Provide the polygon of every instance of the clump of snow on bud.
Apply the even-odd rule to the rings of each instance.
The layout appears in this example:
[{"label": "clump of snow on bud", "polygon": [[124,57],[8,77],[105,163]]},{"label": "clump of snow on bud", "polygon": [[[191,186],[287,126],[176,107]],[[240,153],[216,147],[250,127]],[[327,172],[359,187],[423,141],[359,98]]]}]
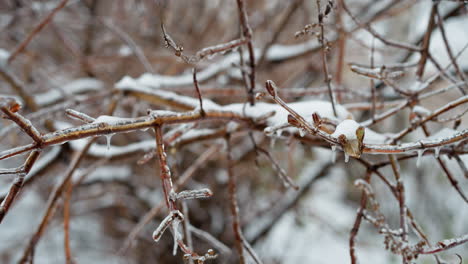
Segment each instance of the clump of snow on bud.
[{"label": "clump of snow on bud", "polygon": [[431,115],[431,111],[421,106],[416,106],[413,108],[413,112],[418,115],[423,117]]},{"label": "clump of snow on bud", "polygon": [[357,140],[357,138],[356,131],[359,129],[360,125],[356,121],[349,119],[347,119],[343,121],[336,127],[336,129],[332,135],[332,137],[337,138],[341,135],[345,136],[347,140]]},{"label": "clump of snow on bud", "polygon": [[230,132],[235,132],[238,128],[239,126],[240,125],[235,122],[231,121],[232,122],[228,122],[228,124],[226,126],[226,131],[232,133]]},{"label": "clump of snow on bud", "polygon": [[271,136],[273,133],[274,132],[272,127],[267,127],[264,129],[264,133],[268,136]]}]

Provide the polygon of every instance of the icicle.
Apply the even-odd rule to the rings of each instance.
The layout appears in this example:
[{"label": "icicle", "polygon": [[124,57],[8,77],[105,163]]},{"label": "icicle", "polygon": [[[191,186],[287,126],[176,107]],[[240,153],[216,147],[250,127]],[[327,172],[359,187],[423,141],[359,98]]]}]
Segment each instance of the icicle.
[{"label": "icicle", "polygon": [[282,133],[282,130],[281,129],[277,129],[276,132],[275,131],[277,137],[280,137]]},{"label": "icicle", "polygon": [[272,127],[267,127],[264,129],[264,133],[268,136],[269,136],[273,135],[273,131]]},{"label": "icicle", "polygon": [[111,139],[114,134],[108,134],[110,135],[105,135],[107,143],[107,150],[111,149],[110,148]]},{"label": "icicle", "polygon": [[208,60],[211,60],[215,58],[216,56],[216,54],[209,54],[207,57]]},{"label": "icicle", "polygon": [[[177,253],[178,246],[176,234],[174,234],[173,237],[173,244],[174,242],[173,249],[173,255],[174,257]],[[176,230],[175,232],[177,232]]]},{"label": "icicle", "polygon": [[435,149],[434,147],[434,152],[435,158],[439,158],[440,148],[441,147],[436,147]]},{"label": "icicle", "polygon": [[336,161],[336,145],[332,145],[331,147],[332,153],[332,163],[335,163]]},{"label": "icicle", "polygon": [[345,158],[345,163],[348,163],[349,159],[349,155],[345,152],[344,154]]},{"label": "icicle", "polygon": [[300,137],[304,137],[306,133],[307,132],[303,129],[299,129],[299,131]]},{"label": "icicle", "polygon": [[178,229],[180,221],[180,220],[176,218],[172,223],[173,239],[174,244],[173,249],[173,255],[175,256],[177,253],[178,245],[178,241],[181,240],[182,240],[182,235],[179,231]]},{"label": "icicle", "polygon": [[276,136],[273,135],[270,140],[270,148],[273,149],[275,145],[276,141]]},{"label": "icicle", "polygon": [[424,152],[424,150],[417,150],[418,157],[417,158],[416,166],[419,168],[421,160],[421,158]]}]

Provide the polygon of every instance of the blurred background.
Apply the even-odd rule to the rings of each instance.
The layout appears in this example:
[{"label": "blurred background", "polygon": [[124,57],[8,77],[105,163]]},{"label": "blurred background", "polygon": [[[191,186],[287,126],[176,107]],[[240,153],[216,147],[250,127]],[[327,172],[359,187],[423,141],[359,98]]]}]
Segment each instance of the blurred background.
[{"label": "blurred background", "polygon": [[[146,73],[155,76],[191,77],[194,66],[201,72],[211,68],[214,73],[199,82],[202,96],[222,105],[247,102],[242,72],[251,70],[240,64],[238,57],[246,47],[208,56],[194,64],[187,63],[166,46],[161,26],[163,20],[166,32],[189,56],[204,48],[237,39],[242,31],[237,3],[233,0],[201,0],[179,1],[144,0],[69,0],[11,63],[6,59],[18,46],[62,1],[2,0],[0,4],[0,67],[18,80],[24,88],[23,95],[2,77],[0,81],[0,95],[14,97],[23,102],[21,113],[43,132],[82,124],[65,116],[64,109],[71,108],[95,117],[106,114],[113,97],[120,96],[113,115],[121,117],[145,116],[147,109],[170,109],[172,107],[115,91],[115,84],[125,77],[138,78]],[[256,152],[247,130],[241,130],[232,137],[234,166],[241,225],[245,236],[264,263],[350,263],[349,242],[362,191],[354,186],[355,180],[364,178],[367,169],[353,157],[345,164],[342,152],[336,152],[337,160],[333,164],[330,145],[310,136],[300,140],[289,133],[270,136],[259,130],[252,133],[258,145],[265,149],[301,188],[296,190],[285,188],[269,158]],[[153,160],[142,164],[138,162],[155,146],[153,130],[112,135],[109,147],[106,137],[100,137],[75,172],[70,211],[70,245],[75,263],[183,263],[182,253],[172,256],[173,239],[168,231],[157,244],[150,235],[168,213],[163,207],[129,244],[128,235],[150,209],[164,201],[159,178],[159,168]],[[245,4],[257,59],[255,92],[264,92],[265,80],[274,80],[287,103],[313,99],[330,101],[324,78],[319,37],[317,0],[245,0]],[[377,80],[371,84],[370,79],[352,72],[349,65],[385,66],[405,73],[394,82],[408,90],[415,82],[420,54],[386,45],[352,20],[339,1],[321,1],[322,11],[328,5],[333,7],[324,20],[324,38],[328,44],[327,61],[338,102],[359,122],[370,119],[371,85],[376,85],[378,114],[394,107],[405,98]],[[213,248],[219,257],[206,263],[238,263],[231,223],[227,167],[223,138],[212,137],[207,140],[185,141],[168,146],[168,157],[175,182],[202,156],[210,154],[181,189],[210,188],[214,194],[210,199],[186,201],[184,213],[192,226],[193,247],[197,253]],[[402,179],[405,185],[407,205],[431,242],[468,234],[468,205],[457,193],[431,153],[418,158],[414,152],[412,157],[400,162]],[[17,263],[41,220],[50,193],[63,176],[82,140],[71,143],[46,148],[30,173],[18,198],[0,226],[0,263]],[[345,0],[346,5],[359,21],[369,24],[384,38],[420,46],[426,33],[434,1],[426,0]],[[468,52],[462,52],[468,42],[468,7],[464,1],[439,1],[438,6],[453,54],[459,54],[458,62],[462,72],[468,72]],[[65,263],[63,223],[63,201],[59,200],[54,216],[34,251],[34,263]],[[401,257],[385,249],[385,237],[370,223],[363,221],[357,239],[356,251],[360,263],[401,263]],[[399,225],[399,206],[386,186],[375,177],[370,181],[388,225],[396,229]],[[412,111],[406,108],[369,128],[382,135],[397,133],[410,125]],[[30,143],[30,139],[10,121],[2,119],[0,123],[0,151]],[[427,126],[433,135],[445,129],[462,131],[467,128],[466,104],[440,116],[444,118],[459,117],[445,122],[430,122]],[[461,188],[468,191],[468,181],[461,165],[468,166],[468,155],[460,155],[461,162],[441,153],[441,157]],[[433,57],[445,68],[450,62],[441,32],[436,26],[431,33],[429,49]],[[416,102],[421,108],[432,111],[462,96],[456,88]],[[461,263],[468,263],[468,243],[439,254],[444,263]],[[153,87],[196,98],[192,81]],[[15,176],[0,176],[0,199],[4,199]],[[25,155],[0,161],[0,168],[18,167],[24,162]],[[428,60],[422,79],[426,80],[438,74],[437,66]],[[402,142],[416,142],[427,137],[419,128],[404,138]],[[438,78],[427,91],[436,91],[450,86],[450,80]],[[374,164],[389,161],[386,155],[365,155],[360,158]],[[414,263],[437,263],[433,256],[420,256]],[[393,182],[393,174],[389,165],[378,170]],[[223,129],[227,123],[214,122],[202,128]],[[415,245],[420,239],[410,231],[410,242]],[[261,101],[273,102],[266,96]]]}]

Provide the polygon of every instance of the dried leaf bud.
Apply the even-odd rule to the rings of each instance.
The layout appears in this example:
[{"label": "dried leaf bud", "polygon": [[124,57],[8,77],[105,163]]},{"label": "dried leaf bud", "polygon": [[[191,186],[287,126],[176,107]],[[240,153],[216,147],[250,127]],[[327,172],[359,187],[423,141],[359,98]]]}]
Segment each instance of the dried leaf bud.
[{"label": "dried leaf bud", "polygon": [[316,113],[313,113],[312,116],[313,122],[315,126],[319,126],[321,122],[320,119],[320,115],[319,117],[318,113],[314,112]]},{"label": "dried leaf bud", "polygon": [[9,108],[10,111],[14,113],[19,111],[21,109],[21,105],[19,103],[15,102],[11,104]]},{"label": "dried leaf bud", "polygon": [[287,120],[289,124],[296,127],[300,127],[301,126],[299,121],[294,117],[292,115],[288,115],[288,116]]},{"label": "dried leaf bud", "polygon": [[14,113],[19,111],[21,109],[22,105],[12,97],[0,97],[0,107],[6,107],[9,111]]},{"label": "dried leaf bud", "polygon": [[256,100],[260,100],[264,97],[265,93],[263,92],[258,92],[257,94],[256,92],[255,98]]},{"label": "dried leaf bud", "polygon": [[348,141],[345,135],[343,134],[339,135],[338,138],[339,142],[343,145],[346,145]]},{"label": "dried leaf bud", "polygon": [[276,86],[274,82],[270,80],[267,80],[266,83],[266,88],[269,94],[273,97],[277,96],[276,95]]},{"label": "dried leaf bud", "polygon": [[356,130],[356,134],[358,141],[358,147],[361,152],[363,147],[363,142],[365,134],[365,128],[362,126],[361,126]]}]

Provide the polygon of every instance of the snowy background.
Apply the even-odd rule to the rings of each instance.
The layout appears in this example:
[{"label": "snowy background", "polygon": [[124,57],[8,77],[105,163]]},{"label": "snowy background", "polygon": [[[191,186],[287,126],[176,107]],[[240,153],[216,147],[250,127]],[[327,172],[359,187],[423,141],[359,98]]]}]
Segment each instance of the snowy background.
[{"label": "snowy background", "polygon": [[[284,188],[271,163],[265,156],[256,155],[246,130],[234,122],[218,122],[192,127],[168,126],[164,132],[180,129],[184,134],[168,148],[168,157],[175,182],[209,147],[220,145],[213,155],[198,169],[182,189],[210,188],[214,194],[212,198],[187,202],[190,223],[226,245],[217,247],[212,241],[193,235],[195,252],[203,252],[212,247],[219,255],[218,259],[206,263],[236,263],[236,252],[231,225],[224,140],[220,138],[190,142],[191,138],[225,129],[234,132],[233,154],[242,230],[264,263],[350,263],[349,239],[362,193],[353,183],[365,176],[365,168],[353,157],[346,163],[343,151],[332,151],[329,144],[306,136],[302,142],[290,136],[304,133],[293,127],[270,132],[287,122],[287,112],[267,97],[253,107],[244,107],[245,95],[240,68],[239,52],[235,50],[209,57],[196,64],[206,110],[230,111],[259,119],[272,111],[277,112],[266,119],[266,128],[253,133],[257,143],[268,150],[286,172],[300,187],[300,191]],[[192,68],[165,47],[159,23],[162,1],[70,1],[34,39],[12,64],[6,63],[7,58],[38,22],[61,1],[7,1],[0,2],[0,69],[14,73],[37,105],[38,111],[25,106],[20,112],[45,133],[47,120],[52,120],[56,130],[83,124],[66,116],[63,111],[69,107],[98,119],[94,122],[116,123],[147,115],[147,109],[157,110],[162,115],[166,110],[182,111],[199,107],[193,87]],[[154,159],[142,165],[137,162],[156,147],[152,130],[137,131],[100,137],[73,176],[74,186],[71,206],[70,239],[74,263],[182,263],[182,252],[173,257],[171,232],[166,232],[157,244],[150,235],[167,214],[164,207],[140,232],[129,248],[122,252],[128,234],[151,208],[164,200]],[[292,93],[284,99],[310,123],[314,112],[337,123],[352,116],[358,123],[369,120],[369,111],[361,111],[359,105],[371,101],[358,93],[369,93],[369,80],[352,72],[347,63],[370,65],[370,46],[374,44],[374,64],[379,66],[401,63],[417,63],[421,55],[389,47],[374,38],[367,30],[357,29],[351,18],[342,12],[342,27],[351,32],[347,41],[342,74],[342,86],[353,93],[343,93],[337,119],[333,115],[323,81],[319,44],[315,36],[295,38],[294,34],[317,19],[316,1],[304,0],[286,21],[281,21],[290,7],[289,0],[246,1],[257,61],[281,22],[286,23],[265,55],[265,62],[257,70],[256,92],[264,92],[264,81],[271,79]],[[452,186],[431,152],[400,162],[407,204],[432,243],[468,234],[468,207]],[[26,177],[26,184],[0,226],[0,263],[17,263],[43,216],[49,195],[62,178],[75,152],[83,148],[88,139],[82,139],[44,149],[38,161]],[[170,1],[165,10],[165,27],[174,39],[184,46],[184,54],[194,54],[204,47],[233,40],[239,36],[237,1],[217,0]],[[387,38],[417,45],[426,32],[432,5],[430,0],[380,1],[345,1],[362,22],[372,19],[372,28]],[[446,17],[444,25],[453,54],[461,53],[457,61],[464,72],[468,72],[468,7],[459,1],[440,1],[439,12]],[[59,200],[54,216],[35,248],[34,264],[65,263],[63,221],[63,201]],[[360,263],[401,263],[401,258],[385,249],[384,238],[373,225],[364,220],[357,236],[357,255]],[[408,126],[410,112],[406,109],[377,125],[366,127],[365,143],[384,143],[387,138]],[[388,224],[396,230],[399,226],[399,204],[378,177],[373,177],[371,184]],[[0,152],[30,143],[30,139],[9,120],[0,119]],[[420,101],[421,112],[434,110],[462,96],[455,89]],[[444,68],[450,62],[440,30],[436,29],[431,34],[430,52]],[[466,114],[455,131],[452,122],[427,124],[430,130],[439,139],[467,129],[468,119]],[[441,152],[441,156],[462,190],[468,191],[468,179],[455,159]],[[459,256],[468,264],[468,243],[440,253],[445,263],[459,263]],[[336,17],[339,10],[335,7],[326,21],[327,38],[331,43],[337,39]],[[403,87],[417,87],[416,67],[403,69],[406,75],[397,81]],[[13,97],[27,105],[23,97],[0,78],[0,96]],[[15,177],[11,175],[0,175],[0,198],[4,199]],[[26,156],[0,160],[0,169],[21,166]],[[134,91],[171,101],[180,101],[179,108],[149,100],[147,96],[132,96]],[[122,93],[112,118],[105,115],[113,94]],[[402,142],[415,142],[427,138],[419,128],[404,138]],[[400,98],[389,86],[378,93],[395,104]],[[334,78],[338,47],[334,42],[328,57]],[[387,156],[363,154],[362,158],[373,163],[388,161]],[[435,65],[428,61],[425,69],[424,80],[438,74]],[[467,113],[468,103],[441,117]],[[438,80],[429,90],[436,90],[451,85],[447,80]],[[420,256],[414,263],[437,263],[432,256]],[[387,165],[379,171],[393,181],[392,169]],[[419,241],[413,231],[408,235],[413,244]],[[468,168],[468,154],[459,156]],[[455,68],[448,69],[455,76]]]}]

